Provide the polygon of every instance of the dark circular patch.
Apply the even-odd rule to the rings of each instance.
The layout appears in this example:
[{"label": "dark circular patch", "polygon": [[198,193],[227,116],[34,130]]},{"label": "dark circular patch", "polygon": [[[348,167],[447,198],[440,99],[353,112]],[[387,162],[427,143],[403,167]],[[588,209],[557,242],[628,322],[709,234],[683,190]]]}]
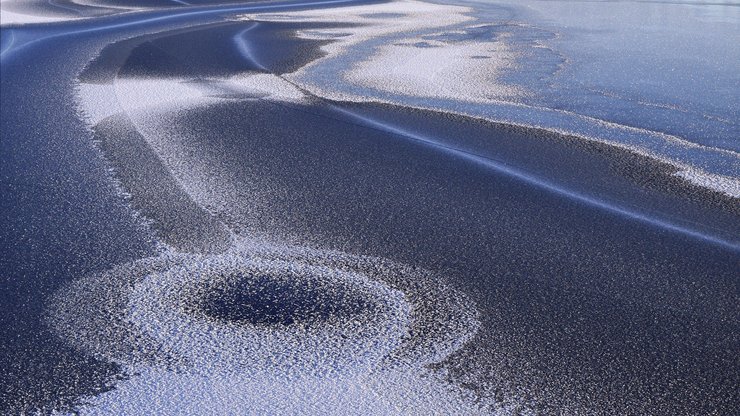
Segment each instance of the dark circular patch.
[{"label": "dark circular patch", "polygon": [[256,325],[285,325],[323,323],[334,319],[349,320],[360,316],[374,313],[378,309],[362,293],[347,286],[338,284],[329,284],[300,276],[285,274],[276,276],[262,273],[243,273],[235,272],[223,277],[224,284],[205,290],[195,302],[197,310],[219,321]]}]

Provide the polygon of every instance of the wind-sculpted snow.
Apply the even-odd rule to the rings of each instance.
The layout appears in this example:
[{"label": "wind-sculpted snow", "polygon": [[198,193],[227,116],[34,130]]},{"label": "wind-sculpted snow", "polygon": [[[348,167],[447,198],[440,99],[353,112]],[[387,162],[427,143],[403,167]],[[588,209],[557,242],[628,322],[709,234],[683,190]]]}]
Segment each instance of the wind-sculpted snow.
[{"label": "wind-sculpted snow", "polygon": [[[293,74],[281,75],[271,74],[252,53],[218,61],[211,59],[212,54],[219,53],[226,57],[235,51],[241,51],[251,46],[242,38],[245,30],[252,32],[257,25],[269,25],[274,23],[251,22],[239,25],[196,27],[184,33],[165,33],[141,39],[131,39],[109,47],[83,71],[78,91],[82,115],[93,125],[108,117],[123,113],[131,121],[130,129],[152,148],[189,197],[215,215],[220,215],[254,231],[251,224],[261,222],[256,207],[270,205],[269,198],[254,182],[263,182],[264,175],[254,175],[248,180],[239,181],[224,168],[215,169],[227,159],[214,152],[193,152],[193,148],[202,149],[204,145],[198,137],[205,132],[193,134],[186,122],[174,122],[166,114],[181,114],[236,101],[257,100],[254,108],[271,103],[292,106],[310,105],[322,96],[312,94],[311,88],[293,80]],[[423,135],[331,105],[329,118],[339,118],[366,128],[381,130],[429,145],[517,177],[544,188],[605,209],[732,247],[736,245],[733,239],[716,238],[694,230],[692,225],[675,224],[673,220],[662,219],[561,186],[555,181],[531,174],[464,149],[429,135]],[[397,71],[398,79],[413,84],[414,96],[426,95],[422,90],[428,88],[429,94],[444,94],[445,80],[465,80],[461,85],[447,90],[464,97],[463,88],[471,88],[471,94],[496,94],[473,82],[462,73],[440,75],[441,86],[433,83],[428,74],[414,70],[427,55],[423,53],[419,61],[399,59],[405,69]],[[206,39],[222,39],[208,31],[220,35],[236,33],[241,42],[234,43],[213,41],[214,51],[208,50],[203,57],[187,49],[181,57],[176,48],[168,47],[187,41],[193,32]],[[368,21],[361,28],[371,27],[377,19],[392,19],[393,14],[368,14],[368,10],[387,6],[361,6],[347,8]],[[131,51],[120,69],[105,67],[120,50]],[[731,190],[735,180],[715,176],[712,184]],[[694,178],[705,177],[698,169],[677,172],[681,177]],[[342,37],[338,51],[362,40]],[[196,78],[186,77],[194,68],[199,68],[210,77]],[[397,29],[387,24],[379,26],[373,37]],[[335,52],[331,52],[325,57],[317,57],[308,67],[320,65]],[[458,49],[426,44],[421,50]],[[406,7],[394,6],[380,10],[402,12]],[[424,25],[443,24],[421,16]],[[357,30],[344,23],[337,31]],[[246,194],[249,188],[249,204],[236,195]],[[192,65],[187,67],[175,63],[188,60]],[[155,50],[169,50],[162,58]],[[394,88],[391,76],[384,84]],[[434,66],[443,74],[446,67]],[[485,46],[470,44],[481,51]],[[487,67],[483,64],[477,68],[482,72]],[[430,6],[433,13],[441,6]],[[242,165],[243,161],[234,160],[234,165]],[[481,61],[474,56],[470,61]],[[238,71],[241,59],[242,71]]]}]

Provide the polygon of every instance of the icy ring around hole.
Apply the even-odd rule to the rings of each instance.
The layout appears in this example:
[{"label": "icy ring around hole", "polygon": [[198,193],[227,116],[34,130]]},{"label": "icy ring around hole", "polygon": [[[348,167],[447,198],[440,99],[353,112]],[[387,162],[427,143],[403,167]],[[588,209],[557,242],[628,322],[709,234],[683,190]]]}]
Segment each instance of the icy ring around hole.
[{"label": "icy ring around hole", "polygon": [[276,371],[310,373],[317,375],[362,372],[374,367],[401,344],[410,324],[411,309],[402,292],[367,278],[363,274],[295,261],[286,261],[226,255],[202,258],[197,262],[185,262],[151,274],[135,285],[129,297],[129,320],[147,335],[193,369],[247,372]]}]

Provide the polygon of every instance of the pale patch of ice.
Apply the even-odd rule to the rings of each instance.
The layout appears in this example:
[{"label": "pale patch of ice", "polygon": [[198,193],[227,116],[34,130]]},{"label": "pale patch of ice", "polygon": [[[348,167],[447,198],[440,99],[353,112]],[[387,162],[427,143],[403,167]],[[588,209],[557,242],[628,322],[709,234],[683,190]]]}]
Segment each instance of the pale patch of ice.
[{"label": "pale patch of ice", "polygon": [[79,83],[76,87],[76,103],[81,117],[92,126],[109,117],[122,111],[117,101],[113,85],[109,84],[93,84]]},{"label": "pale patch of ice", "polygon": [[89,123],[93,125],[108,117],[119,113],[132,111],[137,109],[158,108],[182,108],[203,104],[210,100],[198,89],[181,80],[169,79],[118,79],[112,84],[95,84],[79,83],[77,90],[77,95],[80,109]]},{"label": "pale patch of ice", "polygon": [[114,83],[115,96],[119,107],[126,113],[136,110],[151,109],[163,110],[192,107],[218,101],[218,100],[207,96],[203,91],[193,84],[181,79],[141,79],[117,78]]}]

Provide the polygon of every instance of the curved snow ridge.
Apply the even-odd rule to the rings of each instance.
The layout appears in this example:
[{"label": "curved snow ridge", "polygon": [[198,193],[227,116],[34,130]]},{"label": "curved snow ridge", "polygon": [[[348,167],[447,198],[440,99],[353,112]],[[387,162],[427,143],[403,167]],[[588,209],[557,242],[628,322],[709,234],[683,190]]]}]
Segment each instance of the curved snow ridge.
[{"label": "curved snow ridge", "polygon": [[194,255],[171,253],[126,264],[104,273],[79,280],[63,288],[52,299],[45,321],[60,337],[87,354],[121,365],[129,376],[110,391],[93,398],[78,409],[83,414],[135,414],[139,412],[165,414],[400,414],[480,414],[485,410],[465,392],[425,366],[442,361],[469,341],[478,330],[477,312],[469,299],[430,272],[381,259],[243,239],[227,252],[216,255]]},{"label": "curved snow ridge", "polygon": [[[245,73],[228,78],[191,80],[166,78],[117,78],[112,85],[80,84],[77,97],[80,109],[89,124],[94,125],[109,115],[122,113],[127,115],[138,132],[146,141],[192,201],[215,217],[219,217],[224,207],[231,203],[229,196],[247,192],[245,183],[233,184],[228,178],[216,173],[207,159],[194,155],[192,149],[180,141],[169,141],[155,122],[161,114],[183,112],[191,109],[234,100],[257,100],[264,99],[272,101],[303,102],[307,97],[294,86],[275,75],[266,74]],[[262,193],[257,189],[249,189],[253,199]]]}]

